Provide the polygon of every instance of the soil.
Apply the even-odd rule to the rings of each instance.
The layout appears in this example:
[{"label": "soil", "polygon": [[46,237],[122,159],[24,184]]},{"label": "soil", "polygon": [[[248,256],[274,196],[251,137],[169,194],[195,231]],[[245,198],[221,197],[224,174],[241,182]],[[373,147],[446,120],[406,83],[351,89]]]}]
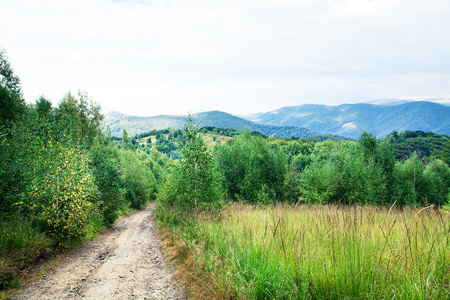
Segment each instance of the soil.
[{"label": "soil", "polygon": [[13,299],[187,299],[183,290],[173,277],[171,265],[165,260],[156,231],[155,221],[153,215],[153,206],[152,205],[119,220],[115,226],[96,239],[86,244],[72,254],[60,265],[30,285],[20,294],[16,295]]}]

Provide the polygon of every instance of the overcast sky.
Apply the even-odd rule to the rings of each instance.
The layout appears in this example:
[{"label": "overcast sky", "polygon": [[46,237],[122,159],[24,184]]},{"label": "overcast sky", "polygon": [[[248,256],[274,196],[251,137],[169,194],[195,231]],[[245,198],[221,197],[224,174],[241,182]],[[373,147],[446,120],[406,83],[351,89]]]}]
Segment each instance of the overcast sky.
[{"label": "overcast sky", "polygon": [[5,49],[16,74],[21,78],[24,97],[30,103],[43,94],[55,104],[68,92],[86,91],[95,101],[101,104],[104,113],[115,110],[127,114],[147,116],[193,112],[200,110],[220,110],[235,114],[246,114],[274,110],[281,107],[311,103],[334,105],[344,103],[365,102],[381,98],[403,98],[424,99],[433,97],[450,98],[450,0],[444,0],[171,0],[0,0],[0,47]]}]

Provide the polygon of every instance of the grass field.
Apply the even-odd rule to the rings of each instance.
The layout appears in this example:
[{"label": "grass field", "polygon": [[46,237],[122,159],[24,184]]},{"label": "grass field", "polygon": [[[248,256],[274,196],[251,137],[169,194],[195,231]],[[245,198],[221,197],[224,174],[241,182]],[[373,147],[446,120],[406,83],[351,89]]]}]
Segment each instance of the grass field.
[{"label": "grass field", "polygon": [[197,287],[192,292],[193,298],[240,299],[441,299],[450,298],[450,256],[449,239],[450,229],[449,214],[433,208],[416,209],[408,208],[403,210],[365,206],[296,206],[254,207],[243,205],[234,205],[224,210],[222,217],[213,221],[209,217],[199,218],[192,229],[197,233],[189,238],[192,260],[187,272]]}]

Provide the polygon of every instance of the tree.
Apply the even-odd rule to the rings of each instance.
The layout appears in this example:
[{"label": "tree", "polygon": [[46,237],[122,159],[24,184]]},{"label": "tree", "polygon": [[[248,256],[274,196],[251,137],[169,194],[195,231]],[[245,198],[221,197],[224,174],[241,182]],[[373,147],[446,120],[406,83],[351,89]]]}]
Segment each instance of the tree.
[{"label": "tree", "polygon": [[250,202],[256,202],[262,194],[267,194],[262,198],[274,200],[280,200],[284,198],[284,183],[287,172],[287,155],[269,141],[258,135],[254,136],[247,129],[243,134],[233,139],[231,143],[216,148],[215,153],[215,160],[219,170],[223,176],[223,185],[228,195],[232,199],[243,199]]},{"label": "tree", "polygon": [[136,152],[131,150],[123,149],[119,153],[120,159],[120,163],[122,167],[121,173],[122,175],[122,186],[125,190],[125,199],[130,203],[132,208],[139,209],[147,202],[156,198],[156,179],[150,167],[146,165],[145,158],[146,155],[142,152]]},{"label": "tree", "polygon": [[450,141],[446,141],[448,142],[444,142],[441,149],[440,150],[436,149],[433,151],[432,156],[441,160],[447,164],[450,168]]},{"label": "tree", "polygon": [[13,74],[13,70],[6,56],[6,53],[4,49],[0,49],[0,85],[5,88],[9,90],[13,91],[19,94],[21,93],[20,82],[20,81],[19,77]]},{"label": "tree", "polygon": [[48,118],[52,111],[52,103],[48,100],[42,96],[36,101],[36,105],[35,106],[39,116],[41,119]]},{"label": "tree", "polygon": [[384,173],[382,164],[376,162],[375,155],[369,158],[366,154],[366,148],[362,145],[351,142],[344,141],[334,145],[327,153],[326,157],[321,157],[321,155],[313,155],[311,162],[300,175],[300,183],[302,194],[302,201],[308,203],[338,203],[353,204],[358,203],[385,204],[388,200],[388,194],[386,176]]},{"label": "tree", "polygon": [[32,180],[26,187],[26,192],[23,198],[23,209],[27,210],[30,214],[51,236],[55,240],[62,243],[67,240],[77,239],[83,236],[86,225],[95,206],[93,201],[98,193],[89,164],[89,157],[85,150],[68,142],[61,142],[51,139],[46,142],[40,141],[35,144],[33,150],[36,154],[31,159],[28,171]]},{"label": "tree", "polygon": [[79,144],[87,146],[89,148],[96,136],[98,136],[101,132],[100,126],[104,116],[100,113],[101,107],[90,99],[87,94],[79,91],[77,98],[69,92],[64,97],[59,104],[55,114],[56,120],[59,125],[59,131],[61,132],[61,136],[65,135],[70,137]]},{"label": "tree", "polygon": [[25,109],[25,103],[22,96],[20,85],[20,80],[18,76],[14,75],[13,70],[6,56],[6,52],[2,49],[0,49],[0,122],[8,127],[24,113]]},{"label": "tree", "polygon": [[118,218],[118,209],[122,202],[122,194],[121,187],[122,183],[119,156],[116,148],[111,144],[110,139],[104,139],[100,136],[97,142],[91,148],[89,153],[90,157],[89,163],[95,179],[95,182],[98,188],[97,203],[100,210],[106,223],[111,224]]},{"label": "tree", "polygon": [[181,159],[173,165],[172,172],[166,181],[159,195],[160,203],[166,206],[177,208],[184,210],[197,212],[200,210],[208,209],[219,206],[222,195],[222,191],[219,179],[220,177],[217,172],[212,160],[212,156],[199,133],[198,126],[194,124],[192,119],[189,115],[189,121],[184,127],[184,132],[187,138],[186,143],[181,151],[182,155]]},{"label": "tree", "polygon": [[130,150],[134,149],[134,147],[131,141],[131,140],[128,135],[127,131],[124,129],[123,128],[122,137],[122,144],[124,149]]}]

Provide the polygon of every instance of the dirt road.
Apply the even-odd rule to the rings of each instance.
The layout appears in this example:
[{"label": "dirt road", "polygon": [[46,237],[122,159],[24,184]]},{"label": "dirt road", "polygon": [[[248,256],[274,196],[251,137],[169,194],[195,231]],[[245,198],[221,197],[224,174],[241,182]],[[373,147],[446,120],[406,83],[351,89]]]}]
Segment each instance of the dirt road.
[{"label": "dirt road", "polygon": [[16,295],[15,299],[152,299],[185,299],[184,292],[176,283],[171,274],[171,266],[165,262],[163,254],[159,245],[159,240],[155,232],[155,224],[152,209],[152,205],[120,220],[117,225],[95,240],[87,244],[75,252],[63,263],[54,270],[29,286],[23,293]]}]

